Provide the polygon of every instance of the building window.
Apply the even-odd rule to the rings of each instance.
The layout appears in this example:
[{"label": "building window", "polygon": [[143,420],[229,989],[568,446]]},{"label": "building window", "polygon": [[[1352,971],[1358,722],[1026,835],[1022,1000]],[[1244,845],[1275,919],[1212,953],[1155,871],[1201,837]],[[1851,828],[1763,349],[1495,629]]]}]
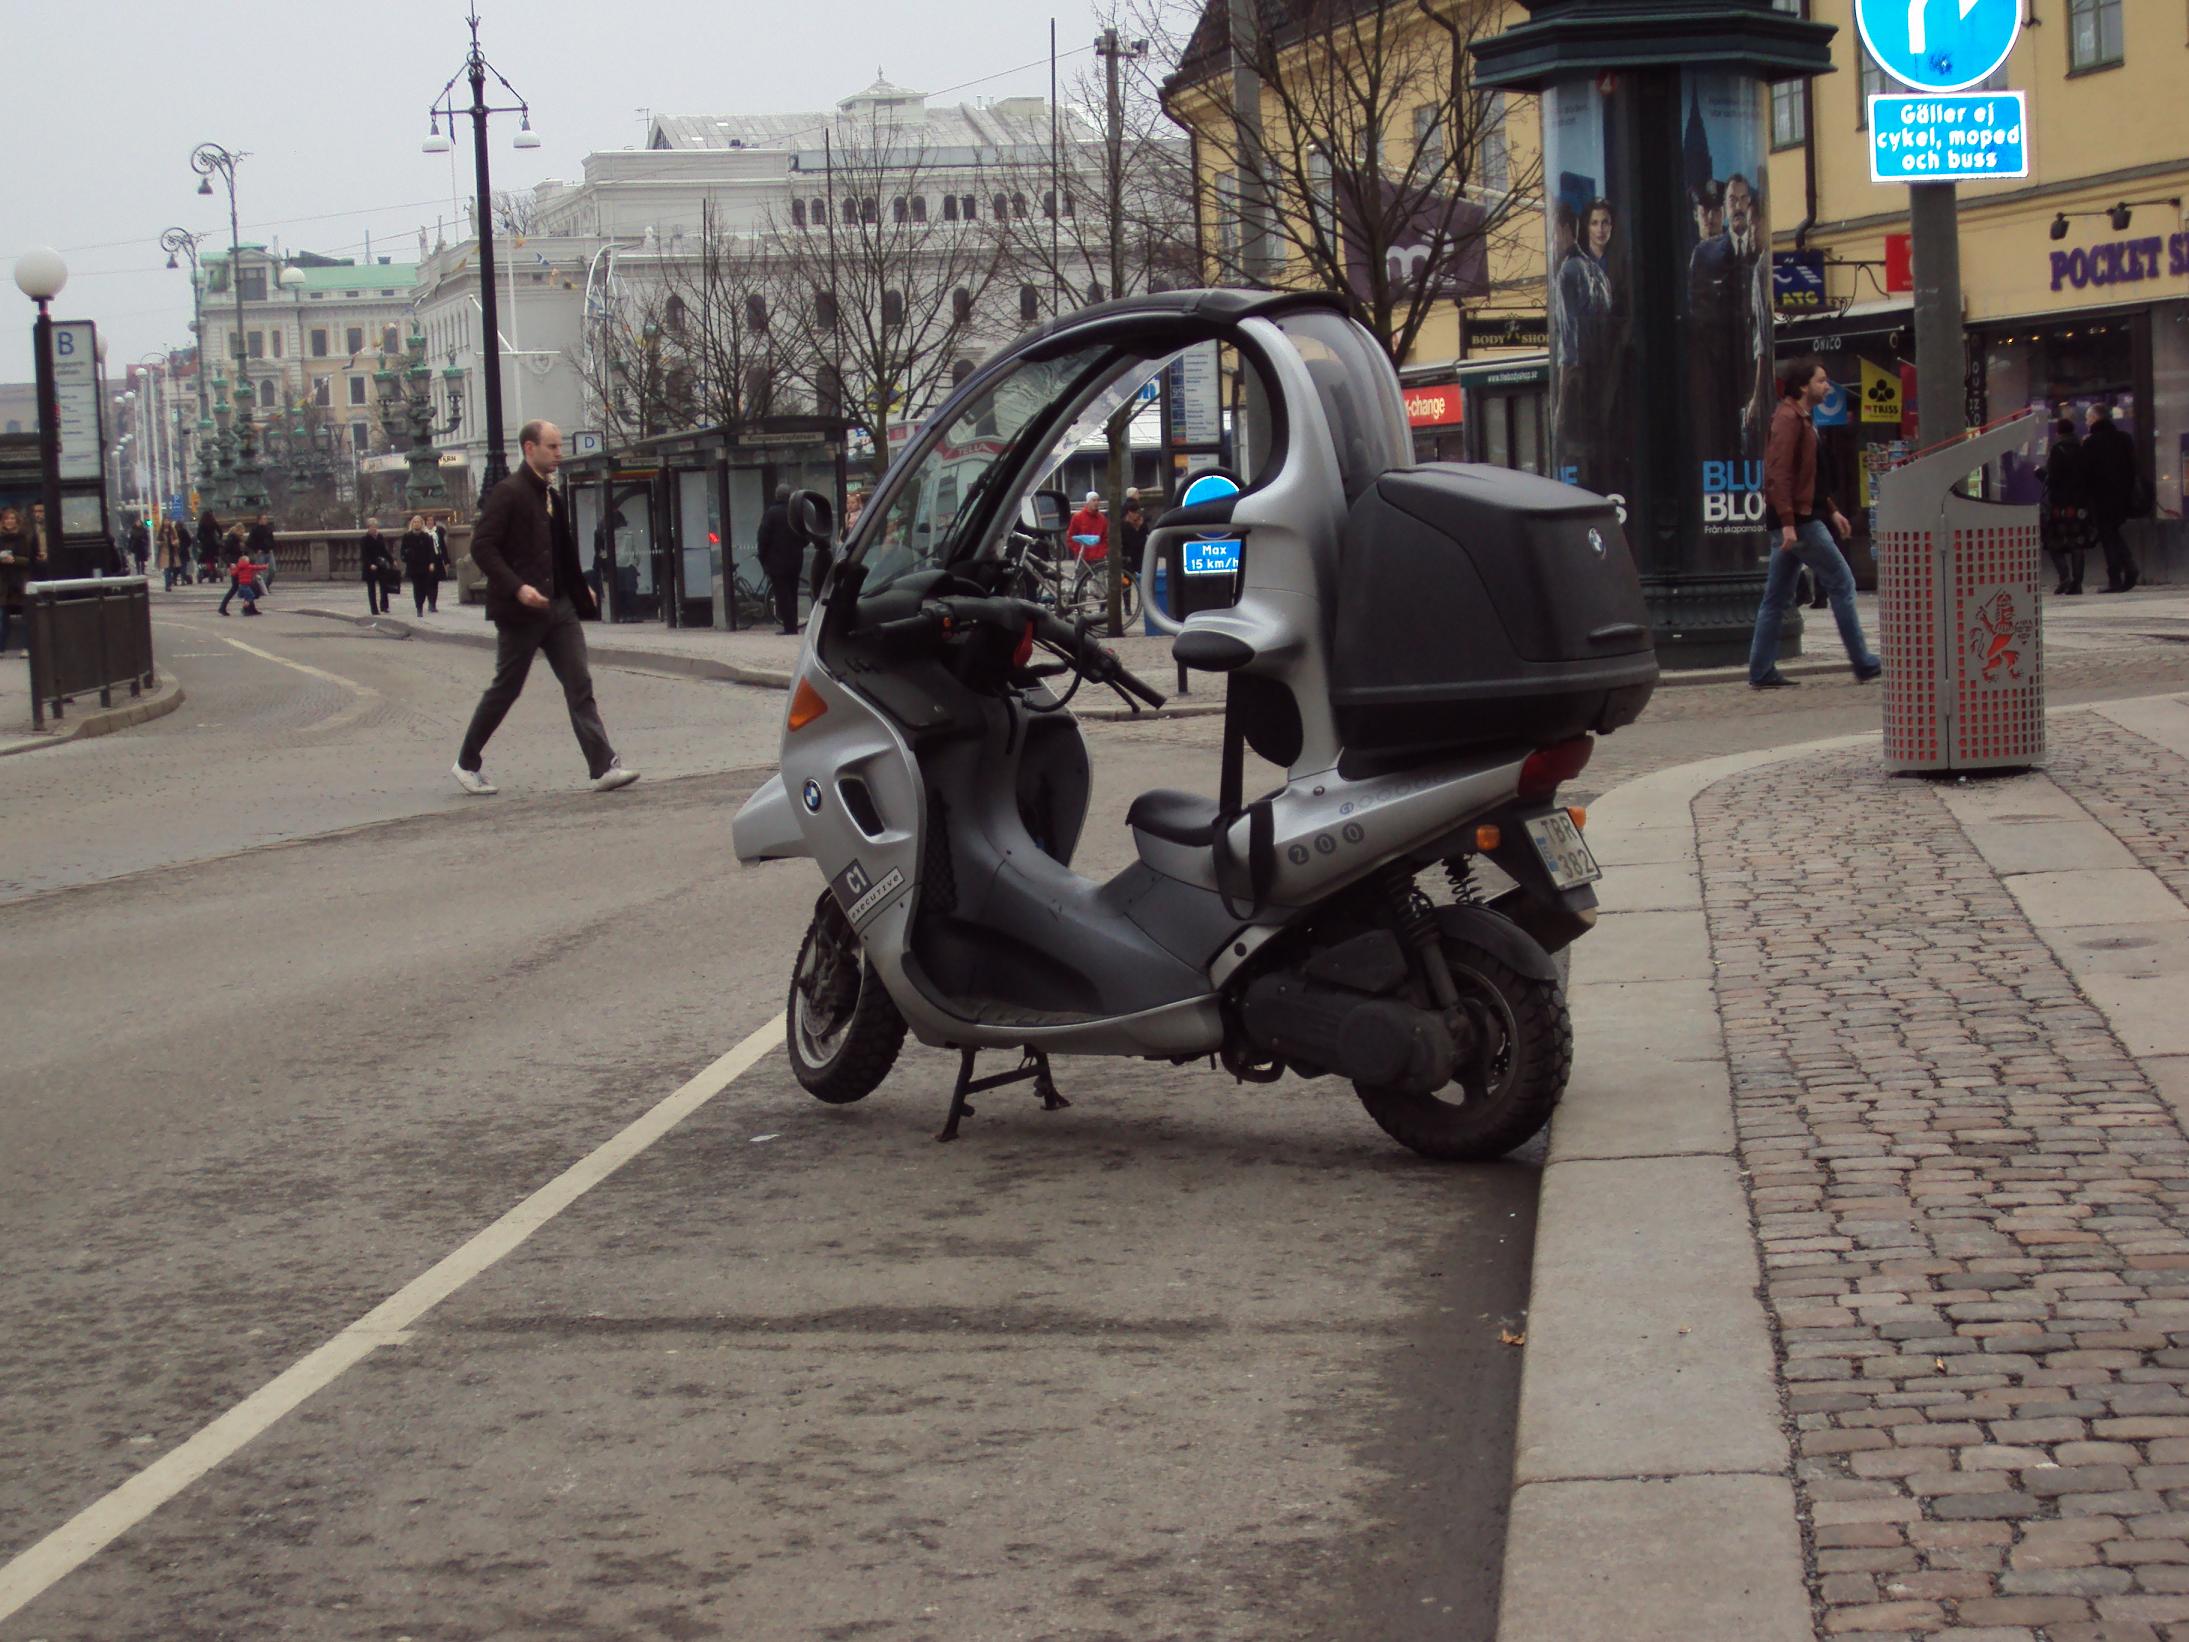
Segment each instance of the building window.
[{"label": "building window", "polygon": [[1031,323],[1038,321],[1040,315],[1039,292],[1033,284],[1022,284],[1019,293],[1019,309],[1022,322]]},{"label": "building window", "polygon": [[349,423],[349,433],[353,451],[363,453],[369,446],[369,423],[359,420]]},{"label": "building window", "polygon": [[269,378],[261,380],[258,386],[259,404],[268,411],[279,410],[279,401],[274,380]]},{"label": "building window", "polygon": [[1805,93],[1807,81],[1803,80],[1787,80],[1775,83],[1770,87],[1771,107],[1771,139],[1774,150],[1802,145],[1807,139]]},{"label": "building window", "polygon": [[860,218],[862,222],[869,224],[879,223],[878,201],[875,197],[869,196],[860,200]]},{"label": "building window", "polygon": [[1872,96],[1888,94],[1891,88],[1885,72],[1866,47],[1858,41],[1857,48],[1859,55],[1857,129],[1867,129],[1868,123],[1869,100]]},{"label": "building window", "polygon": [[961,210],[963,219],[967,221],[974,221],[977,217],[977,201],[974,195],[966,195],[961,198]]},{"label": "building window", "polygon": [[747,327],[757,335],[765,335],[769,325],[769,316],[765,297],[761,293],[753,292],[747,295],[745,303],[745,314]]},{"label": "building window", "polygon": [[816,197],[808,201],[807,208],[810,222],[818,226],[825,226],[829,220],[827,202],[824,198]]},{"label": "building window", "polygon": [[1308,194],[1316,239],[1326,246],[1334,246],[1337,238],[1337,217],[1330,155],[1320,150],[1314,150],[1307,157]]},{"label": "building window", "polygon": [[749,417],[762,418],[772,415],[775,386],[773,374],[766,365],[754,365],[746,371],[744,385],[744,410]]},{"label": "building window", "polygon": [[1023,194],[1014,193],[1011,197],[1012,216],[1017,219],[1023,220],[1027,218],[1028,212],[1027,200]]},{"label": "building window", "polygon": [[242,358],[244,349],[243,339],[241,332],[227,333],[228,351],[231,358]]},{"label": "building window", "polygon": [[912,222],[916,224],[924,224],[928,221],[927,202],[924,196],[913,196],[910,201],[910,213]]},{"label": "building window", "polygon": [[1054,219],[1057,215],[1057,196],[1054,190],[1044,191],[1042,198],[1042,215],[1044,219]]},{"label": "building window", "polygon": [[961,286],[954,290],[952,298],[953,322],[963,325],[971,321],[973,308],[972,294],[968,288]]},{"label": "building window", "polygon": [[993,198],[991,203],[994,217],[999,221],[1007,220],[1009,216],[1009,199],[1007,195],[998,192]]},{"label": "building window", "polygon": [[329,335],[325,328],[316,328],[310,332],[310,353],[313,358],[324,358],[328,356],[329,348]]},{"label": "building window", "polygon": [[266,272],[264,267],[238,268],[237,275],[238,292],[245,301],[264,301],[267,295]]},{"label": "building window", "polygon": [[843,225],[854,225],[858,219],[858,203],[856,197],[846,196],[840,204],[839,215]]},{"label": "building window", "polygon": [[841,372],[835,366],[822,366],[817,374],[815,387],[817,408],[822,417],[837,418],[842,415],[844,398]]},{"label": "building window", "polygon": [[280,358],[284,356],[285,344],[285,332],[277,330],[271,333],[271,352],[273,357]]},{"label": "building window", "polygon": [[667,298],[663,310],[663,325],[672,336],[682,336],[686,328],[687,316],[687,307],[681,296],[672,292]]},{"label": "building window", "polygon": [[805,200],[798,198],[794,198],[791,202],[791,219],[793,226],[804,227],[807,221]]},{"label": "building window", "polygon": [[351,406],[362,406],[366,404],[366,379],[362,376],[354,375],[348,378],[348,401]]},{"label": "building window", "polygon": [[1482,101],[1478,124],[1477,149],[1481,188],[1486,192],[1502,195],[1510,191],[1510,156],[1507,126],[1507,97],[1503,90],[1487,92]]},{"label": "building window", "polygon": [[835,296],[829,292],[823,291],[817,293],[815,299],[815,310],[816,322],[825,329],[834,330],[838,323],[838,305]]},{"label": "building window", "polygon": [[345,334],[346,352],[353,358],[362,353],[365,345],[363,328],[358,326],[347,327]]},{"label": "building window", "polygon": [[260,358],[265,356],[265,337],[263,332],[255,330],[248,332],[248,358]]},{"label": "building window", "polygon": [[1424,104],[1415,109],[1412,116],[1418,178],[1425,183],[1436,180],[1445,163],[1444,137],[1440,107],[1435,104]]},{"label": "building window", "polygon": [[382,340],[382,351],[390,355],[400,354],[403,350],[399,328],[395,325],[387,325],[384,330]]},{"label": "building window", "polygon": [[2068,21],[2069,67],[2072,72],[2119,66],[2124,58],[2122,0],[2068,0]]},{"label": "building window", "polygon": [[324,300],[326,293],[321,291],[312,291],[307,293],[307,300]]},{"label": "building window", "polygon": [[882,297],[881,316],[883,325],[887,328],[896,328],[904,323],[905,301],[903,292],[897,288],[884,289]]},{"label": "building window", "polygon": [[953,387],[960,385],[971,375],[976,367],[971,359],[960,357],[953,362],[951,370]]},{"label": "building window", "polygon": [[905,224],[909,219],[909,209],[907,199],[903,196],[895,196],[891,203],[892,221],[897,224]]},{"label": "building window", "polygon": [[332,403],[331,386],[331,377],[321,376],[314,381],[314,404],[319,407],[330,407]]},{"label": "building window", "polygon": [[960,205],[958,196],[946,195],[943,198],[943,220],[947,222],[959,220],[960,214]]},{"label": "building window", "polygon": [[[1222,172],[1215,177],[1215,210],[1217,241],[1221,266],[1218,276],[1219,280],[1237,265],[1240,241],[1239,183],[1236,172]],[[1327,156],[1321,156],[1326,169],[1328,164]]]}]

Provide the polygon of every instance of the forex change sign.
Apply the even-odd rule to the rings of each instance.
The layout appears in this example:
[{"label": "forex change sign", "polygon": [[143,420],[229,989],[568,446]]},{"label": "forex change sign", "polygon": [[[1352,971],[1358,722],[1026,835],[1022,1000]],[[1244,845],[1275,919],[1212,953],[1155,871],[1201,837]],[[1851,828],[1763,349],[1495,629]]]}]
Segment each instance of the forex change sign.
[{"label": "forex change sign", "polygon": [[1930,182],[1975,179],[2026,178],[2029,174],[2025,96],[2020,91],[1938,94],[1878,94],[1868,99],[1872,180],[1879,182]]}]

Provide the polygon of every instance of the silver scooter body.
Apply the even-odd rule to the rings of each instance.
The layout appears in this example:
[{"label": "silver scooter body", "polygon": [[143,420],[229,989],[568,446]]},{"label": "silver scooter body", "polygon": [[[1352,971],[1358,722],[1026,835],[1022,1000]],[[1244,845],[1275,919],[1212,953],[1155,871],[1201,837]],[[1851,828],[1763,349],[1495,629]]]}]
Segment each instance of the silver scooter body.
[{"label": "silver scooter body", "polygon": [[[1345,774],[1329,694],[1332,607],[1348,495],[1341,450],[1387,462],[1411,459],[1396,378],[1363,332],[1324,313],[1304,338],[1279,321],[1250,314],[1232,325],[1240,345],[1256,354],[1284,441],[1282,461],[1237,497],[1223,530],[1248,542],[1235,603],[1178,622],[1180,659],[1215,640],[1229,670],[1275,682],[1299,707],[1285,786],[1268,803],[1267,880],[1253,898],[1223,893],[1216,848],[1192,835],[1217,807],[1186,794],[1150,794],[1134,807],[1135,865],[1099,884],[1069,868],[1086,798],[1082,772],[1075,813],[1046,818],[1039,839],[1027,821],[1028,760],[1084,772],[1087,752],[1077,724],[1044,688],[987,703],[974,724],[964,703],[881,698],[878,668],[829,626],[829,609],[817,604],[798,663],[779,774],[753,795],[732,823],[737,858],[746,863],[801,857],[817,864],[895,1007],[920,1041],[937,1046],[1181,1058],[1214,1054],[1226,1044],[1225,987],[1269,940],[1378,870],[1434,848],[1517,795],[1523,756],[1504,750],[1378,773]],[[921,466],[917,440],[883,485],[847,555],[853,564],[875,546]],[[1029,462],[1007,475],[988,535],[1007,530],[1043,470]],[[1230,858],[1249,858],[1251,822],[1242,814],[1227,823]],[[1351,399],[1335,403],[1328,394],[1333,354],[1348,368]],[[1332,407],[1368,427],[1331,428]]]}]

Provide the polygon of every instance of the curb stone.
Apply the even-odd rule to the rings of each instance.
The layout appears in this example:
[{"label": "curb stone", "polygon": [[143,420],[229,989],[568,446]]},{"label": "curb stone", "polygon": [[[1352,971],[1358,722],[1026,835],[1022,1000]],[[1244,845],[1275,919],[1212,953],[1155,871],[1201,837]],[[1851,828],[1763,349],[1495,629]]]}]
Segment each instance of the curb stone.
[{"label": "curb stone", "polygon": [[111,708],[73,709],[58,729],[28,733],[0,741],[0,756],[31,752],[104,735],[161,718],[179,709],[187,697],[182,685],[171,677],[158,681],[148,693]]},{"label": "curb stone", "polygon": [[[607,644],[588,643],[590,661],[597,665],[788,692],[794,675],[781,669],[763,668],[713,658]],[[423,626],[386,616],[365,616],[313,607],[297,607],[290,614],[339,621],[403,636],[491,649],[496,641],[490,633],[448,630]],[[1220,702],[1186,702],[1134,713],[1122,707],[1096,706],[1079,710],[1075,716],[1087,720],[1128,722],[1138,719],[1172,719],[1217,716],[1224,711]]]}]

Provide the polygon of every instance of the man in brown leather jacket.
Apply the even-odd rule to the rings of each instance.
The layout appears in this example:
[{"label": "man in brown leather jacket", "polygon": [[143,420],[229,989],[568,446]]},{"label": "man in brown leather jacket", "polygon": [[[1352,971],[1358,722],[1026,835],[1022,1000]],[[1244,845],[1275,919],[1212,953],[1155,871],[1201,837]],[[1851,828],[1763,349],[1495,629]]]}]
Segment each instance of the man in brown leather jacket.
[{"label": "man in brown leather jacket", "polygon": [[1824,367],[1812,356],[1789,361],[1779,369],[1780,399],[1770,425],[1765,462],[1766,521],[1774,544],[1752,640],[1748,680],[1754,689],[1784,688],[1797,683],[1777,671],[1781,623],[1804,564],[1815,574],[1830,604],[1856,680],[1868,683],[1882,672],[1882,664],[1869,648],[1855,608],[1855,581],[1833,534],[1847,535],[1847,522],[1829,495],[1817,494],[1818,437],[1812,419],[1815,406],[1830,392],[1831,384]]},{"label": "man in brown leather jacket", "polygon": [[595,705],[581,620],[598,615],[593,595],[581,572],[563,501],[551,483],[562,458],[562,435],[553,424],[533,420],[520,429],[521,466],[488,494],[473,534],[472,559],[487,580],[487,614],[498,630],[496,672],[473,715],[452,774],[465,793],[487,797],[498,790],[483,771],[483,748],[520,694],[535,653],[543,650],[564,691],[572,724],[596,791],[613,791],[637,781],[638,773],[620,766]]}]

